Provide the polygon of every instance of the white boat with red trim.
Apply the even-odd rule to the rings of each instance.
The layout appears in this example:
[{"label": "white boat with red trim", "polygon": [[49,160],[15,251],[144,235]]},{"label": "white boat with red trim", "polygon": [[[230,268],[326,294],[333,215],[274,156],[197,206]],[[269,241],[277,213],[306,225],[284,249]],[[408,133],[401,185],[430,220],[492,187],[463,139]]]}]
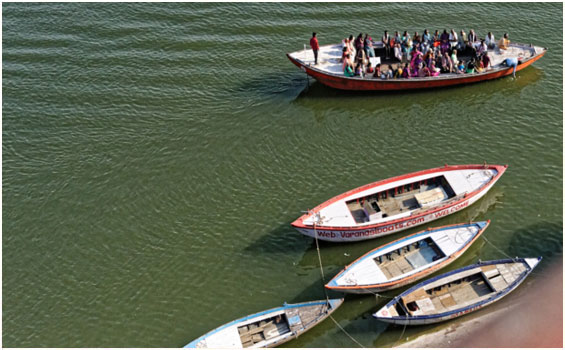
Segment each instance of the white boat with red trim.
[{"label": "white boat with red trim", "polygon": [[441,322],[458,317],[479,309],[501,299],[519,286],[543,258],[523,258],[507,259],[483,262],[446,273],[423,282],[409,289],[393,299],[372,316],[379,320],[390,323],[405,325],[421,325]]},{"label": "white boat with red trim", "polygon": [[401,287],[414,282],[437,271],[453,262],[460,256],[478,239],[488,226],[491,221],[450,225],[427,230],[405,237],[372,250],[356,260],[335,276],[325,287],[335,291],[360,294],[369,293],[374,293]]},{"label": "white boat with red trim", "polygon": [[253,314],[227,323],[209,332],[186,345],[185,348],[214,348],[218,349],[231,348],[261,348],[278,346],[297,337],[324,320],[342,304],[344,298],[313,301],[296,304],[286,304],[282,306]]},{"label": "white boat with red trim", "polygon": [[508,165],[485,165],[456,165],[440,167],[407,174],[375,182],[343,193],[319,205],[293,222],[292,226],[305,235],[328,241],[340,242],[357,241],[375,238],[394,233],[421,225],[457,212],[471,205],[483,196],[500,179]]}]

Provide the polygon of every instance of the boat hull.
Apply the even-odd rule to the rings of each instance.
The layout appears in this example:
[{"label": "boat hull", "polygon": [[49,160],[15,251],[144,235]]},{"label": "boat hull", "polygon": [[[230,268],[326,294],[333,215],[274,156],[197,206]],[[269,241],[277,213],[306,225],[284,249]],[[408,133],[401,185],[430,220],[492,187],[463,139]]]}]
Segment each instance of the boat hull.
[{"label": "boat hull", "polygon": [[337,242],[353,242],[376,238],[392,234],[416,227],[442,218],[460,211],[470,206],[484,196],[492,187],[500,177],[500,173],[496,179],[476,192],[452,203],[448,206],[420,214],[397,220],[391,223],[389,222],[368,226],[336,228],[330,228],[322,226],[317,227],[301,225],[293,223],[293,226],[301,233],[307,236],[326,241]]},{"label": "boat hull", "polygon": [[[326,286],[327,289],[346,293],[359,294],[377,293],[402,287],[415,282],[447,266],[464,254],[489,226],[490,221],[484,222],[465,224],[458,224],[445,226],[436,228],[430,231],[423,231],[400,239],[375,249],[367,253],[348,266],[334,277]],[[335,280],[336,281],[345,274],[348,269],[354,268],[355,264],[369,258],[373,259],[381,254],[373,254],[379,250],[398,249],[395,247],[403,247],[402,242],[410,241],[417,237],[431,235],[434,231],[439,232],[450,229],[469,227],[475,225],[479,226],[477,233],[463,246],[448,256],[445,260],[432,265],[425,269],[400,279],[369,285],[356,285],[352,286],[338,285],[337,282],[331,283]]]},{"label": "boat hull", "polygon": [[[328,317],[342,304],[344,299],[330,299],[296,304],[286,304],[281,307],[271,309],[253,314],[227,323],[207,333],[184,346],[186,348],[267,348],[275,347],[294,339],[311,328],[320,323]],[[260,321],[279,316],[287,319],[286,329],[286,333],[269,340],[259,342],[250,346],[243,344],[240,337],[239,327],[260,322]]]},{"label": "boat hull", "polygon": [[[541,257],[534,259],[516,259],[529,265],[529,269],[518,279],[512,283],[509,287],[486,300],[475,303],[462,308],[441,314],[424,316],[410,317],[383,317],[383,311],[398,301],[402,297],[421,287],[434,281],[467,269],[492,264],[513,262],[516,260],[508,259],[485,262],[452,271],[423,282],[400,294],[373,316],[380,321],[401,325],[424,325],[437,323],[447,321],[467,314],[476,311],[497,301],[509,294],[519,286],[527,277],[537,265],[541,261]],[[532,265],[526,262],[528,260],[536,262]]]},{"label": "boat hull", "polygon": [[[324,72],[294,57],[290,54],[286,54],[291,62],[300,68],[308,75],[325,85],[335,89],[355,91],[395,91],[439,88],[470,84],[504,77],[513,74],[513,68],[499,68],[481,73],[467,74],[462,74],[455,77],[434,77],[420,78],[398,79],[366,79],[355,77],[346,77],[341,74],[333,74]],[[517,72],[527,67],[545,55],[545,49],[543,52],[525,60],[515,68]]]}]

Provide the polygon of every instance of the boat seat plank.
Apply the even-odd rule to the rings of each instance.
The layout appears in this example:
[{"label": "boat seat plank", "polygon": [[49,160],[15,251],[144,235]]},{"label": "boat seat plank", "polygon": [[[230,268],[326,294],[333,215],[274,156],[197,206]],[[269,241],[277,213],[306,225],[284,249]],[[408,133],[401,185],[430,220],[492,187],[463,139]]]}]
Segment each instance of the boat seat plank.
[{"label": "boat seat plank", "polygon": [[501,275],[499,275],[489,280],[491,284],[496,291],[498,291],[502,290],[508,286],[508,285]]},{"label": "boat seat plank", "polygon": [[452,293],[447,293],[437,298],[441,301],[441,303],[445,308],[449,308],[456,305],[457,304],[452,295],[450,294]]},{"label": "boat seat plank", "polygon": [[428,206],[433,205],[443,200],[447,197],[442,189],[438,187],[421,193],[414,194],[414,196],[420,207],[424,207]]}]

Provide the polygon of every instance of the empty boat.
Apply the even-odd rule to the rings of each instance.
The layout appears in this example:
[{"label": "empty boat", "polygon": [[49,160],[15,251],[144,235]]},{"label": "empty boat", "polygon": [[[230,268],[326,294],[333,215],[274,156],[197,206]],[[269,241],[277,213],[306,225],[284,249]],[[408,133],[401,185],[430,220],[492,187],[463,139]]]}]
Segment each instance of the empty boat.
[{"label": "empty boat", "polygon": [[508,259],[483,262],[446,273],[423,282],[409,289],[396,297],[377,312],[373,316],[382,321],[396,324],[409,325],[419,325],[435,323],[458,317],[481,308],[501,299],[519,286],[538,264],[542,257],[537,258],[524,258]]},{"label": "empty boat", "polygon": [[343,193],[317,206],[293,222],[292,226],[305,235],[328,241],[343,242],[364,240],[379,237],[415,227],[449,215],[468,207],[482,197],[500,179],[508,165],[483,165],[457,165],[440,167],[407,174],[375,182]]},{"label": "empty boat", "polygon": [[220,326],[186,345],[185,348],[254,348],[275,347],[297,337],[325,319],[342,304],[343,299],[331,299],[295,304],[285,304],[281,307],[264,311],[241,318]]},{"label": "empty boat", "polygon": [[420,232],[379,247],[367,253],[349,265],[328,282],[326,288],[337,291],[360,294],[378,292],[397,288],[414,282],[448,265],[464,253],[486,229],[491,221],[463,224],[449,225]]}]

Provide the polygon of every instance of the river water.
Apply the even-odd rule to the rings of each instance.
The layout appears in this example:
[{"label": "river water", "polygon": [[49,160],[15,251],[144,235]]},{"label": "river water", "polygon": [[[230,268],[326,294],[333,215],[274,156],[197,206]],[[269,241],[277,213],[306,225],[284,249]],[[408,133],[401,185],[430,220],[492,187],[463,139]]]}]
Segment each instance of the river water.
[{"label": "river water", "polygon": [[[289,224],[303,211],[351,188],[400,174],[448,164],[490,163],[509,164],[507,172],[485,198],[464,211],[432,223],[436,226],[472,220],[493,220],[484,237],[448,269],[503,256],[545,256],[539,270],[562,257],[563,14],[562,4],[304,4],[42,3],[3,3],[2,153],[3,157],[2,304],[3,345],[7,347],[177,347],[230,320],[283,304],[324,298],[315,242],[292,229]],[[309,80],[284,55],[302,48],[316,30],[322,45],[338,42],[347,35],[367,32],[378,38],[384,29],[416,31],[450,28],[474,30],[483,38],[490,29],[498,39],[506,31],[512,40],[548,47],[546,56],[516,76],[470,86],[422,92],[353,94],[336,91]],[[353,337],[366,347],[388,346],[429,331],[424,327],[404,330],[375,321],[370,315],[388,300],[371,296],[349,296],[333,318]],[[322,243],[320,249],[326,280],[365,251],[423,228],[416,228],[393,236],[351,244]],[[329,319],[286,346],[293,347],[353,347],[357,345]],[[539,275],[535,275],[502,303],[511,303],[527,292]]]}]

